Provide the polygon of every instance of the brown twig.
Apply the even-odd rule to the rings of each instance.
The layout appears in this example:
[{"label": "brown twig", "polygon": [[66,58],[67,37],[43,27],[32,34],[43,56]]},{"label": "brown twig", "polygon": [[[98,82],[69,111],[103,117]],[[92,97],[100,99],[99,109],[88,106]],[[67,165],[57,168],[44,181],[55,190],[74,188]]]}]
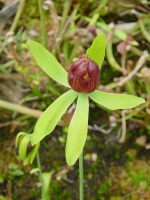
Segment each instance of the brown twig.
[{"label": "brown twig", "polygon": [[110,23],[109,26],[109,27],[111,30],[107,37],[107,41],[106,42],[107,44],[113,39],[115,30],[115,24],[114,23]]},{"label": "brown twig", "polygon": [[122,2],[119,2],[118,4],[124,7],[129,8],[133,8],[141,11],[145,13],[149,13],[149,10],[148,10],[143,7],[139,5],[126,3]]},{"label": "brown twig", "polygon": [[126,133],[126,122],[125,115],[126,111],[124,110],[121,112],[122,116],[122,133],[120,139],[119,137],[119,142],[122,143],[126,142],[125,141]]},{"label": "brown twig", "polygon": [[117,86],[122,86],[127,82],[134,76],[136,75],[136,74],[139,70],[144,64],[146,61],[148,56],[148,52],[146,51],[144,51],[143,54],[139,59],[134,69],[132,70],[134,71],[132,71],[125,77],[120,81],[117,83]]}]

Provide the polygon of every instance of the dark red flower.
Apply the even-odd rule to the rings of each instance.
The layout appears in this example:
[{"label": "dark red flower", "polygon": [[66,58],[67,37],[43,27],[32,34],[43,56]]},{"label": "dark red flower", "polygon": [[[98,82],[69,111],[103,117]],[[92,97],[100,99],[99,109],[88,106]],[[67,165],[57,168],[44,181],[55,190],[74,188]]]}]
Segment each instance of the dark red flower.
[{"label": "dark red flower", "polygon": [[97,63],[96,63],[90,59],[88,55],[82,55],[79,59],[72,63],[69,69],[68,76],[68,80],[69,84],[73,90],[77,91],[78,92],[85,93],[89,93],[93,92],[96,88],[99,82],[100,75],[100,71],[98,66]]}]

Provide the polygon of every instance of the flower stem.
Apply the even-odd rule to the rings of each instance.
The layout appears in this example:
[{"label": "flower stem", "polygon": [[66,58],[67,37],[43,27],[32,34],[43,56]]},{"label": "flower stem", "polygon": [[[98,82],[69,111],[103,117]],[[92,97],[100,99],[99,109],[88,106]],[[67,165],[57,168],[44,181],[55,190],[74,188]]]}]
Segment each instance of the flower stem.
[{"label": "flower stem", "polygon": [[39,178],[42,185],[42,189],[41,194],[42,192],[41,196],[42,194],[42,200],[46,200],[46,195],[44,189],[44,184],[42,174],[42,170],[41,166],[40,157],[39,151],[38,149],[36,157],[37,161],[37,163],[39,171]]},{"label": "flower stem", "polygon": [[83,152],[82,152],[79,158],[79,175],[80,183],[79,181],[80,193],[80,200],[83,200],[84,198],[84,194],[83,196],[84,191],[83,184]]}]

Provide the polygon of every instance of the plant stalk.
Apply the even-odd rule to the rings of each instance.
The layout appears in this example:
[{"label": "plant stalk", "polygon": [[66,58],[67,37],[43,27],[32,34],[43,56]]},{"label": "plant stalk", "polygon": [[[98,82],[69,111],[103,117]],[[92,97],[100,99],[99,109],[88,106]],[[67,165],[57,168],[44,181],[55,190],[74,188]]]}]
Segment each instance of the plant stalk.
[{"label": "plant stalk", "polygon": [[147,41],[150,42],[150,35],[148,31],[146,29],[144,25],[144,23],[142,19],[139,19],[139,23],[142,33]]},{"label": "plant stalk", "polygon": [[80,198],[78,199],[83,200],[84,198],[84,194],[83,179],[83,152],[82,152],[79,158],[79,186]]},{"label": "plant stalk", "polygon": [[42,43],[46,48],[47,46],[47,35],[46,30],[45,15],[44,10],[42,8],[43,0],[38,0],[39,11],[40,15],[40,19],[42,34]]},{"label": "plant stalk", "polygon": [[42,170],[40,158],[39,150],[38,149],[36,157],[37,161],[38,168],[39,170],[39,178],[42,185],[42,187],[41,194],[42,192],[41,196],[42,194],[42,200],[48,200],[46,198],[46,194],[44,188],[44,184],[42,174]]},{"label": "plant stalk", "polygon": [[60,35],[64,26],[66,21],[67,21],[69,14],[70,9],[72,4],[72,0],[67,0],[66,2],[65,0],[63,11],[62,18],[59,31],[59,35]]},{"label": "plant stalk", "polygon": [[39,118],[41,116],[42,112],[43,111],[39,111],[34,109],[28,108],[24,106],[18,105],[14,103],[8,102],[0,99],[0,107],[4,108],[5,109],[10,110],[24,114],[37,118]]},{"label": "plant stalk", "polygon": [[23,11],[25,3],[26,0],[20,0],[17,12],[15,16],[14,20],[10,29],[10,31],[13,31],[14,32],[17,26],[19,20]]}]

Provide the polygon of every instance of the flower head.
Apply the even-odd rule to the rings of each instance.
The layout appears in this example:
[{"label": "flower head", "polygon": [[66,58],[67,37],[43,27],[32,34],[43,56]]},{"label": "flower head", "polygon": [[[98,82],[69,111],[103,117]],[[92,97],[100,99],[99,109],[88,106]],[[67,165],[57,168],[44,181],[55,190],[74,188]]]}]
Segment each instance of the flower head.
[{"label": "flower head", "polygon": [[31,135],[29,134],[23,133],[25,132],[20,132],[17,136],[16,138],[15,145],[18,156],[19,159],[22,160],[24,165],[28,164],[32,164],[33,161],[40,146],[40,143],[38,143],[32,147],[31,142]]},{"label": "flower head", "polygon": [[99,82],[100,74],[100,70],[96,62],[92,61],[89,57],[88,55],[84,54],[79,59],[72,63],[69,69],[68,76],[68,82],[72,89],[78,92],[86,93],[90,93],[94,91],[96,88]]},{"label": "flower head", "polygon": [[48,75],[54,80],[59,83],[71,89],[62,95],[57,99],[46,109],[38,120],[35,126],[33,134],[31,136],[31,141],[32,145],[36,145],[38,143],[46,136],[52,132],[56,126],[58,122],[67,109],[77,97],[77,105],[69,126],[67,139],[66,146],[66,160],[68,165],[73,165],[79,157],[83,149],[87,137],[88,127],[89,102],[89,98],[104,107],[111,110],[133,108],[145,101],[141,98],[130,95],[109,93],[103,92],[96,90],[96,87],[99,81],[100,68],[104,58],[105,54],[106,39],[103,33],[100,33],[95,39],[89,49],[87,49],[86,54],[78,60],[73,63],[70,68],[68,75],[64,68],[60,64],[53,55],[40,44],[34,41],[30,41],[29,46],[32,54],[37,63],[43,70]]}]

